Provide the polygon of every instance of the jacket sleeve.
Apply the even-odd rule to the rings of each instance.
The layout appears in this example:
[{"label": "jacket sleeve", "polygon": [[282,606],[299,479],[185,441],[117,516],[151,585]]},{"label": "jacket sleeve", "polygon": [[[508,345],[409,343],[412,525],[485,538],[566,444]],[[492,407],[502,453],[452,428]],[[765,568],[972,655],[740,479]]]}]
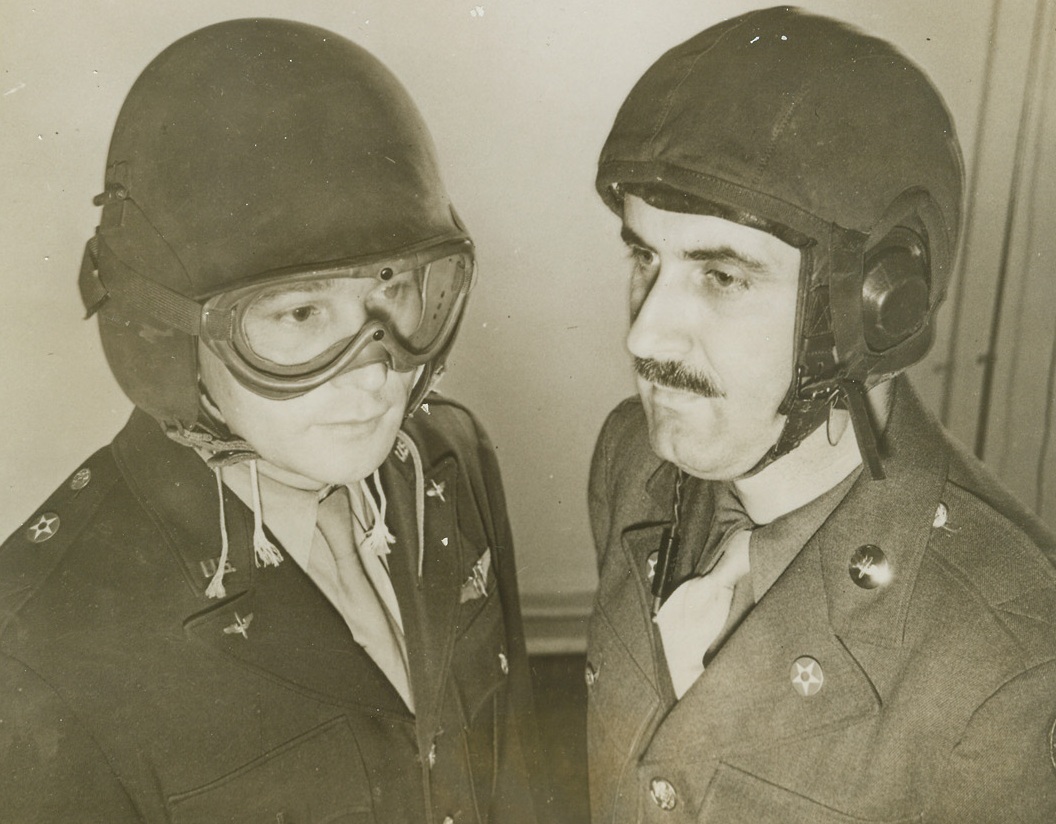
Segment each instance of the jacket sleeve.
[{"label": "jacket sleeve", "polygon": [[123,824],[142,821],[99,747],[71,710],[53,690],[20,662],[4,656],[0,660],[0,824],[55,824],[59,822],[101,822]]},{"label": "jacket sleeve", "polygon": [[1056,818],[1056,661],[1050,660],[1023,673],[1007,682],[978,708],[951,754],[943,780],[935,796],[938,805],[927,814],[925,821],[960,823],[1011,821],[1033,824],[1052,824]]},{"label": "jacket sleeve", "polygon": [[502,604],[508,665],[506,711],[496,722],[500,726],[494,789],[489,820],[514,824],[533,824],[537,821],[548,821],[549,783],[540,747],[535,718],[529,667],[517,581],[512,532],[509,523],[503,486],[494,447],[480,425],[473,419],[481,474],[478,482],[484,487],[476,492],[484,504],[490,524],[485,525],[493,542],[493,566]]}]

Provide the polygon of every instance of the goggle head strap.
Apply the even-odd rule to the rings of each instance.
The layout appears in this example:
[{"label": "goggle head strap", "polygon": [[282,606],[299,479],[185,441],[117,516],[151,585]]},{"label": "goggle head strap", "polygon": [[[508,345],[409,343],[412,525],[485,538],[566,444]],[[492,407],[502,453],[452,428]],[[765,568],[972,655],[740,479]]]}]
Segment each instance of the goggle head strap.
[{"label": "goggle head strap", "polygon": [[233,346],[235,313],[225,308],[204,307],[197,301],[144,277],[127,265],[107,247],[105,240],[98,231],[86,245],[79,278],[80,292],[89,318],[112,298],[118,303],[122,311],[149,317],[168,328],[202,339],[221,359],[239,382],[261,396],[276,399],[294,397],[309,391],[347,370],[383,361],[400,372],[423,367],[408,402],[407,414],[416,409],[442,369],[464,312],[466,299],[475,281],[476,271],[472,255],[472,243],[466,239],[443,244],[440,251],[461,251],[469,256],[471,270],[438,338],[438,346],[415,354],[401,346],[382,321],[370,319],[358,333],[355,340],[339,358],[322,368],[305,374],[283,374],[279,366],[272,375],[248,363]]}]

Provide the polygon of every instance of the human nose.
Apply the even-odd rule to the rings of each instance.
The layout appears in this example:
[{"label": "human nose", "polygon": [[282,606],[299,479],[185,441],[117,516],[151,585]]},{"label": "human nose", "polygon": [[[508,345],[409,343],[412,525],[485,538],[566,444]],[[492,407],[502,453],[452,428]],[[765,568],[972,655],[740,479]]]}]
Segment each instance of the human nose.
[{"label": "human nose", "polygon": [[331,381],[336,386],[350,386],[364,392],[372,393],[380,391],[386,382],[389,368],[385,362],[375,362],[346,371],[334,377]]},{"label": "human nose", "polygon": [[661,360],[680,359],[688,353],[691,347],[687,309],[689,305],[688,297],[679,287],[676,279],[662,269],[634,311],[634,301],[632,297],[632,320],[627,339],[627,348],[634,357]]}]

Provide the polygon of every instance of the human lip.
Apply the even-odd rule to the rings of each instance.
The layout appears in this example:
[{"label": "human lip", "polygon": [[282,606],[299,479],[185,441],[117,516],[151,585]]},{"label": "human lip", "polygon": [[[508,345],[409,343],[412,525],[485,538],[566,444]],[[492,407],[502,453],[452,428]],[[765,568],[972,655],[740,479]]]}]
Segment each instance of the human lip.
[{"label": "human lip", "polygon": [[360,418],[349,418],[340,420],[323,422],[315,425],[327,429],[346,430],[352,432],[361,432],[365,433],[375,430],[384,417],[385,413],[384,411],[379,414]]},{"label": "human lip", "polygon": [[710,397],[688,390],[675,388],[665,385],[649,382],[652,397],[657,402],[667,405],[684,405],[710,399]]}]

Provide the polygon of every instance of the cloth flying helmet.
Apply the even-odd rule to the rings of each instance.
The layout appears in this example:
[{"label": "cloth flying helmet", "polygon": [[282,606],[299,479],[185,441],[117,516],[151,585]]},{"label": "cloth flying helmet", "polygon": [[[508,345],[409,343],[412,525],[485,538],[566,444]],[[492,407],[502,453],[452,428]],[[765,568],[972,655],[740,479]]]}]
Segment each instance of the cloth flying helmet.
[{"label": "cloth flying helmet", "polygon": [[202,339],[245,387],[276,399],[303,394],[350,368],[381,361],[398,370],[421,369],[407,409],[415,408],[444,364],[474,280],[474,249],[443,188],[430,136],[411,98],[392,74],[365,50],[327,30],[300,23],[267,18],[224,22],[194,32],[165,49],[140,75],[122,106],[109,148],[100,224],[87,249],[79,282],[88,313],[98,315],[104,349],[116,378],[132,401],[172,430],[216,429],[216,423],[201,406],[197,370],[197,340]]},{"label": "cloth flying helmet", "polygon": [[621,108],[600,155],[596,185],[603,200],[619,215],[624,193],[639,193],[662,209],[714,215],[764,229],[802,250],[794,369],[780,412],[788,416],[781,435],[753,471],[790,452],[825,420],[834,404],[849,409],[862,453],[873,478],[884,474],[864,392],[923,358],[933,339],[932,320],[950,278],[961,215],[963,161],[951,118],[942,99],[923,72],[889,44],[831,19],[783,7],[747,13],[709,28],[663,55],[637,83]]}]

